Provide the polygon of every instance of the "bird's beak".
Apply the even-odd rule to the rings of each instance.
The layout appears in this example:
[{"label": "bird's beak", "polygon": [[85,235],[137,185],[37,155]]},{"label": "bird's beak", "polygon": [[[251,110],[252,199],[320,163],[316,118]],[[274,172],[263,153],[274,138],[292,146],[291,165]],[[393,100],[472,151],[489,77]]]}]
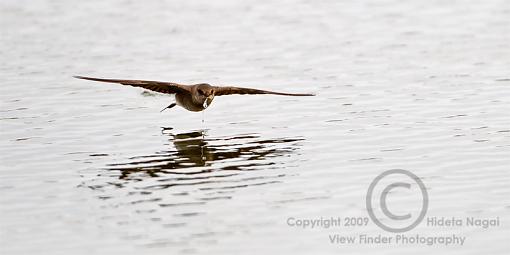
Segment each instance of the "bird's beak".
[{"label": "bird's beak", "polygon": [[207,97],[203,104],[203,107],[206,108],[210,105],[214,97],[215,96],[211,95]]}]

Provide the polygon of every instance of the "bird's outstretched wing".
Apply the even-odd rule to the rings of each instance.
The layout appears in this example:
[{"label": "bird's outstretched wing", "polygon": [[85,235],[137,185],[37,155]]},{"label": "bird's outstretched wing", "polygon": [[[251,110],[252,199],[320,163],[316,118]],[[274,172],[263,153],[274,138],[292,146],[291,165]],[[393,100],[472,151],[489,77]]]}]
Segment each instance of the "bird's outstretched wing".
[{"label": "bird's outstretched wing", "polygon": [[185,92],[189,93],[190,91],[187,85],[183,85],[175,83],[155,81],[137,80],[130,80],[110,79],[94,78],[90,77],[78,76],[72,76],[76,78],[88,80],[102,82],[115,83],[137,87],[139,87],[161,93],[172,94]]},{"label": "bird's outstretched wing", "polygon": [[274,95],[295,96],[315,96],[315,94],[311,94],[305,93],[306,94],[298,93],[285,93],[269,91],[256,89],[249,88],[235,87],[215,87],[215,96],[217,96],[239,94],[243,95],[244,94],[270,94]]}]

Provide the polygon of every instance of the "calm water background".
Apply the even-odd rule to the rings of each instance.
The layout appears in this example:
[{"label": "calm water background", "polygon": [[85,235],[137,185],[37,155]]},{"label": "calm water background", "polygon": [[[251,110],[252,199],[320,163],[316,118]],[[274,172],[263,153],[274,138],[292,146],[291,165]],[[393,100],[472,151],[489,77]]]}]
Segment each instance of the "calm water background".
[{"label": "calm water background", "polygon": [[[2,254],[83,254],[196,253],[223,254],[284,252],[299,254],[373,251],[457,254],[508,251],[510,231],[510,5],[508,1],[156,1],[5,1],[0,1],[1,112],[0,243]],[[410,170],[424,180],[430,196],[429,216],[462,217],[500,217],[501,227],[485,229],[416,227],[410,234],[466,235],[465,246],[330,245],[327,235],[386,234],[373,224],[361,228],[302,229],[286,226],[288,217],[305,218],[367,216],[364,197],[369,183],[382,171],[395,168]],[[72,75],[160,80],[188,83],[205,82],[295,92],[315,92],[315,98],[292,98],[272,96],[234,96],[217,98],[204,115],[175,108],[160,114],[159,110],[170,103],[171,97],[144,92],[139,89],[72,79]],[[415,200],[401,197],[402,210]]]}]

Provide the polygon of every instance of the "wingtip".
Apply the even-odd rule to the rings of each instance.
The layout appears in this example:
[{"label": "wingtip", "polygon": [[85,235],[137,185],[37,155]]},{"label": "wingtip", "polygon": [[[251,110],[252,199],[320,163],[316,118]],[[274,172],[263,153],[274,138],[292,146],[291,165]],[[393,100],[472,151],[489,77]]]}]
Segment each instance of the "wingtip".
[{"label": "wingtip", "polygon": [[305,93],[303,94],[298,94],[296,95],[303,96],[316,96],[316,94],[314,93]]},{"label": "wingtip", "polygon": [[83,76],[76,75],[72,77],[74,78],[86,80],[97,81],[105,81],[106,79],[95,78],[91,77]]}]

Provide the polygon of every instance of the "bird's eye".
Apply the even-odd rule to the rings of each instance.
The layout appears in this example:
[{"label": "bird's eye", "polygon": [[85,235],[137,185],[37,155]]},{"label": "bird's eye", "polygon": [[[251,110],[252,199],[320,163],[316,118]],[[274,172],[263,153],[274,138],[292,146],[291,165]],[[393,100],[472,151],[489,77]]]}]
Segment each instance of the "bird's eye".
[{"label": "bird's eye", "polygon": [[204,92],[202,90],[198,90],[198,92],[200,95],[204,95]]}]

